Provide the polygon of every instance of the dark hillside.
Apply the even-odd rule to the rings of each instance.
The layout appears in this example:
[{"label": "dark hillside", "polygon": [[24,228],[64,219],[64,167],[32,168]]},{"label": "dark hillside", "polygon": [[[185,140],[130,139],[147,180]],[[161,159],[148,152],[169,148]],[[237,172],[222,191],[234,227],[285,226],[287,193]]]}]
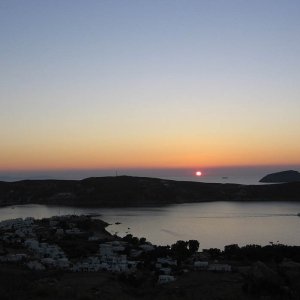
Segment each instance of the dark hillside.
[{"label": "dark hillside", "polygon": [[66,205],[107,207],[120,206],[140,206],[163,205],[175,203],[213,201],[255,201],[259,200],[270,201],[283,200],[296,201],[300,201],[300,182],[280,184],[264,185],[249,185],[206,183],[179,181],[167,180],[155,178],[121,176],[116,177],[99,177],[89,178],[82,180],[29,180],[13,182],[0,182],[0,205],[29,204],[27,203]]}]

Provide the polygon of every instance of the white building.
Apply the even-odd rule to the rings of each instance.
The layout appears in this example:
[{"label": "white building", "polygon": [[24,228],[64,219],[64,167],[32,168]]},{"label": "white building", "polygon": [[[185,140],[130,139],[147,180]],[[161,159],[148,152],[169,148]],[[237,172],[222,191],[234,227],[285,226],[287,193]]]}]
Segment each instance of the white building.
[{"label": "white building", "polygon": [[177,260],[175,260],[169,257],[165,257],[167,258],[157,258],[157,263],[162,265],[177,266]]},{"label": "white building", "polygon": [[36,261],[31,261],[27,263],[28,268],[32,270],[45,270],[45,266],[43,266],[40,262]]},{"label": "white building", "polygon": [[27,258],[27,255],[22,253],[18,253],[20,254],[9,254],[2,256],[0,256],[0,261],[5,262],[18,262],[22,261]]},{"label": "white building", "polygon": [[143,244],[139,246],[139,248],[146,252],[150,252],[154,250],[155,248],[153,245],[149,244]]},{"label": "white building", "polygon": [[159,275],[158,280],[158,284],[163,284],[175,281],[175,277],[171,275]]},{"label": "white building", "polygon": [[224,272],[231,272],[231,266],[227,264],[213,264],[209,265],[208,269],[209,271]]},{"label": "white building", "polygon": [[195,261],[194,264],[194,269],[197,270],[203,270],[207,269],[209,264],[208,265],[208,261]]},{"label": "white building", "polygon": [[171,275],[171,270],[172,272],[171,268],[160,268],[159,271],[161,273],[164,275]]},{"label": "white building", "polygon": [[100,270],[109,270],[110,268],[110,266],[106,263],[101,262],[99,258],[97,257],[90,257],[86,259],[83,261],[75,263],[71,269],[72,271],[77,272],[96,272]]},{"label": "white building", "polygon": [[143,253],[143,250],[141,250],[131,249],[130,253],[130,257],[134,257],[135,258],[139,256]]},{"label": "white building", "polygon": [[68,259],[69,258],[64,257],[62,258],[60,258],[56,260],[56,267],[60,268],[61,269],[68,269],[70,265],[70,263]]},{"label": "white building", "polygon": [[79,235],[83,233],[83,232],[78,229],[78,228],[73,228],[69,229],[66,229],[65,232],[66,234],[71,235]]},{"label": "white building", "polygon": [[35,239],[26,239],[24,242],[25,247],[26,247],[32,250],[38,249],[39,245],[39,242]]},{"label": "white building", "polygon": [[32,218],[24,218],[26,219],[19,218],[15,218],[17,219],[13,219],[5,220],[0,222],[0,229],[8,230],[13,229],[17,229],[32,226],[34,222],[34,219]]},{"label": "white building", "polygon": [[100,239],[100,237],[94,236],[90,236],[88,239],[88,241],[99,241]]},{"label": "white building", "polygon": [[61,248],[56,245],[51,245],[47,243],[39,243],[37,240],[33,239],[27,239],[26,241],[25,239],[24,245],[27,247],[40,257],[42,258],[46,258],[49,257],[55,259],[64,258],[66,257],[64,252],[63,252]]}]

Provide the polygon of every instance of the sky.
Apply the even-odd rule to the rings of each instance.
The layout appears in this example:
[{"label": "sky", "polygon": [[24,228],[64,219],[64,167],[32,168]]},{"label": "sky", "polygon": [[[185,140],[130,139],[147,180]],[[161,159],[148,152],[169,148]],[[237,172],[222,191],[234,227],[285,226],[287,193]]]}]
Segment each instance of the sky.
[{"label": "sky", "polygon": [[92,1],[0,0],[0,171],[53,169],[126,168],[159,168],[206,167],[300,164],[300,1],[257,0],[247,1],[230,0],[150,1]]}]

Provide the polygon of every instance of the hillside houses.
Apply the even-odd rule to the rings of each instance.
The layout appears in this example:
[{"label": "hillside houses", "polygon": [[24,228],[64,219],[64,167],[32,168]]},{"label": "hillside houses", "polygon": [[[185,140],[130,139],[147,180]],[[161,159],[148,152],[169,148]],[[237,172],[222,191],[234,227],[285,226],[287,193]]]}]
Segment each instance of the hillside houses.
[{"label": "hillside houses", "polygon": [[2,231],[2,234],[0,236],[0,240],[4,241],[4,242],[12,244],[16,244],[21,243],[23,238],[28,237],[33,237],[35,236],[34,229],[35,227],[33,218],[26,218],[24,219],[20,218],[16,218],[18,219],[13,219],[5,220],[0,222],[0,231]]},{"label": "hillside houses", "polygon": [[139,261],[132,260],[128,260],[127,256],[126,254],[122,254],[125,250],[128,245],[128,243],[123,241],[113,241],[111,242],[107,242],[99,245],[99,253],[100,257],[99,258],[101,262],[101,263],[105,265],[108,271],[117,272],[123,272],[128,273],[132,272],[136,270],[136,267],[139,262]]},{"label": "hillside houses", "polygon": [[28,217],[24,219],[20,218],[12,219],[5,220],[0,222],[0,229],[4,230],[21,229],[32,226],[34,223],[34,218],[30,217]]},{"label": "hillside houses", "polygon": [[[0,243],[1,248],[0,263],[20,264],[30,269],[39,271],[55,269],[72,272],[110,272],[130,276],[138,271],[148,273],[159,284],[164,284],[174,281],[179,274],[188,271],[198,271],[231,272],[231,266],[226,264],[211,263],[199,259],[199,255],[179,263],[169,247],[158,247],[147,242],[145,238],[139,239],[130,235],[122,239],[118,237],[103,234],[105,223],[99,220],[94,220],[87,216],[58,216],[47,219],[36,220],[32,218],[7,220],[0,222]],[[95,230],[97,224],[99,231]]]},{"label": "hillside houses", "polygon": [[28,258],[27,254],[23,253],[17,253],[15,254],[9,254],[0,256],[0,262],[19,262],[23,261]]},{"label": "hillside houses", "polygon": [[[124,252],[128,246],[128,242],[115,240],[100,243],[99,237],[91,236],[77,227],[76,221],[86,221],[86,217],[63,216],[61,217],[54,217],[36,222],[33,218],[20,219],[21,218],[0,222],[1,240],[7,244],[13,244],[23,247],[26,253],[22,254],[9,254],[0,256],[0,262],[20,262],[25,261],[27,267],[36,270],[51,269],[55,268],[77,272],[95,272],[103,270],[119,273],[129,273],[134,272],[139,261],[129,258]],[[70,260],[60,246],[55,243],[49,243],[47,239],[56,240],[59,244],[59,240],[68,238],[76,242],[76,235],[85,238],[87,243],[99,243],[98,251],[92,256],[75,260]],[[65,223],[71,219],[74,221]]]},{"label": "hillside houses", "polygon": [[24,241],[25,248],[26,247],[31,250],[34,254],[40,258],[48,258],[57,259],[66,258],[66,256],[62,249],[56,245],[51,245],[45,242],[41,243],[34,239],[28,239]]}]

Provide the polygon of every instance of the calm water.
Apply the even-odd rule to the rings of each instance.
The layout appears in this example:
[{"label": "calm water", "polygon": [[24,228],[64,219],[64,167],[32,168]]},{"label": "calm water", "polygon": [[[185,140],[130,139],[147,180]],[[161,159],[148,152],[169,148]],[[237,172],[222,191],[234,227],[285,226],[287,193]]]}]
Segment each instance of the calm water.
[{"label": "calm water", "polygon": [[[205,203],[174,205],[164,207],[138,208],[106,209],[75,208],[37,205],[29,205],[0,208],[0,220],[12,218],[31,216],[38,218],[49,217],[54,215],[73,214],[87,214],[92,213],[101,214],[101,219],[113,225],[107,227],[110,232],[123,236],[127,233],[146,238],[153,243],[164,245],[171,244],[180,239],[184,240],[197,239],[200,243],[200,248],[207,248],[214,247],[221,248],[225,245],[236,243],[243,245],[252,243],[265,245],[271,242],[278,242],[290,245],[300,245],[300,219],[297,215],[300,211],[300,203],[288,202],[271,202],[265,203],[259,202],[249,203],[227,202],[210,202]],[[116,221],[122,224],[116,225]]]}]

